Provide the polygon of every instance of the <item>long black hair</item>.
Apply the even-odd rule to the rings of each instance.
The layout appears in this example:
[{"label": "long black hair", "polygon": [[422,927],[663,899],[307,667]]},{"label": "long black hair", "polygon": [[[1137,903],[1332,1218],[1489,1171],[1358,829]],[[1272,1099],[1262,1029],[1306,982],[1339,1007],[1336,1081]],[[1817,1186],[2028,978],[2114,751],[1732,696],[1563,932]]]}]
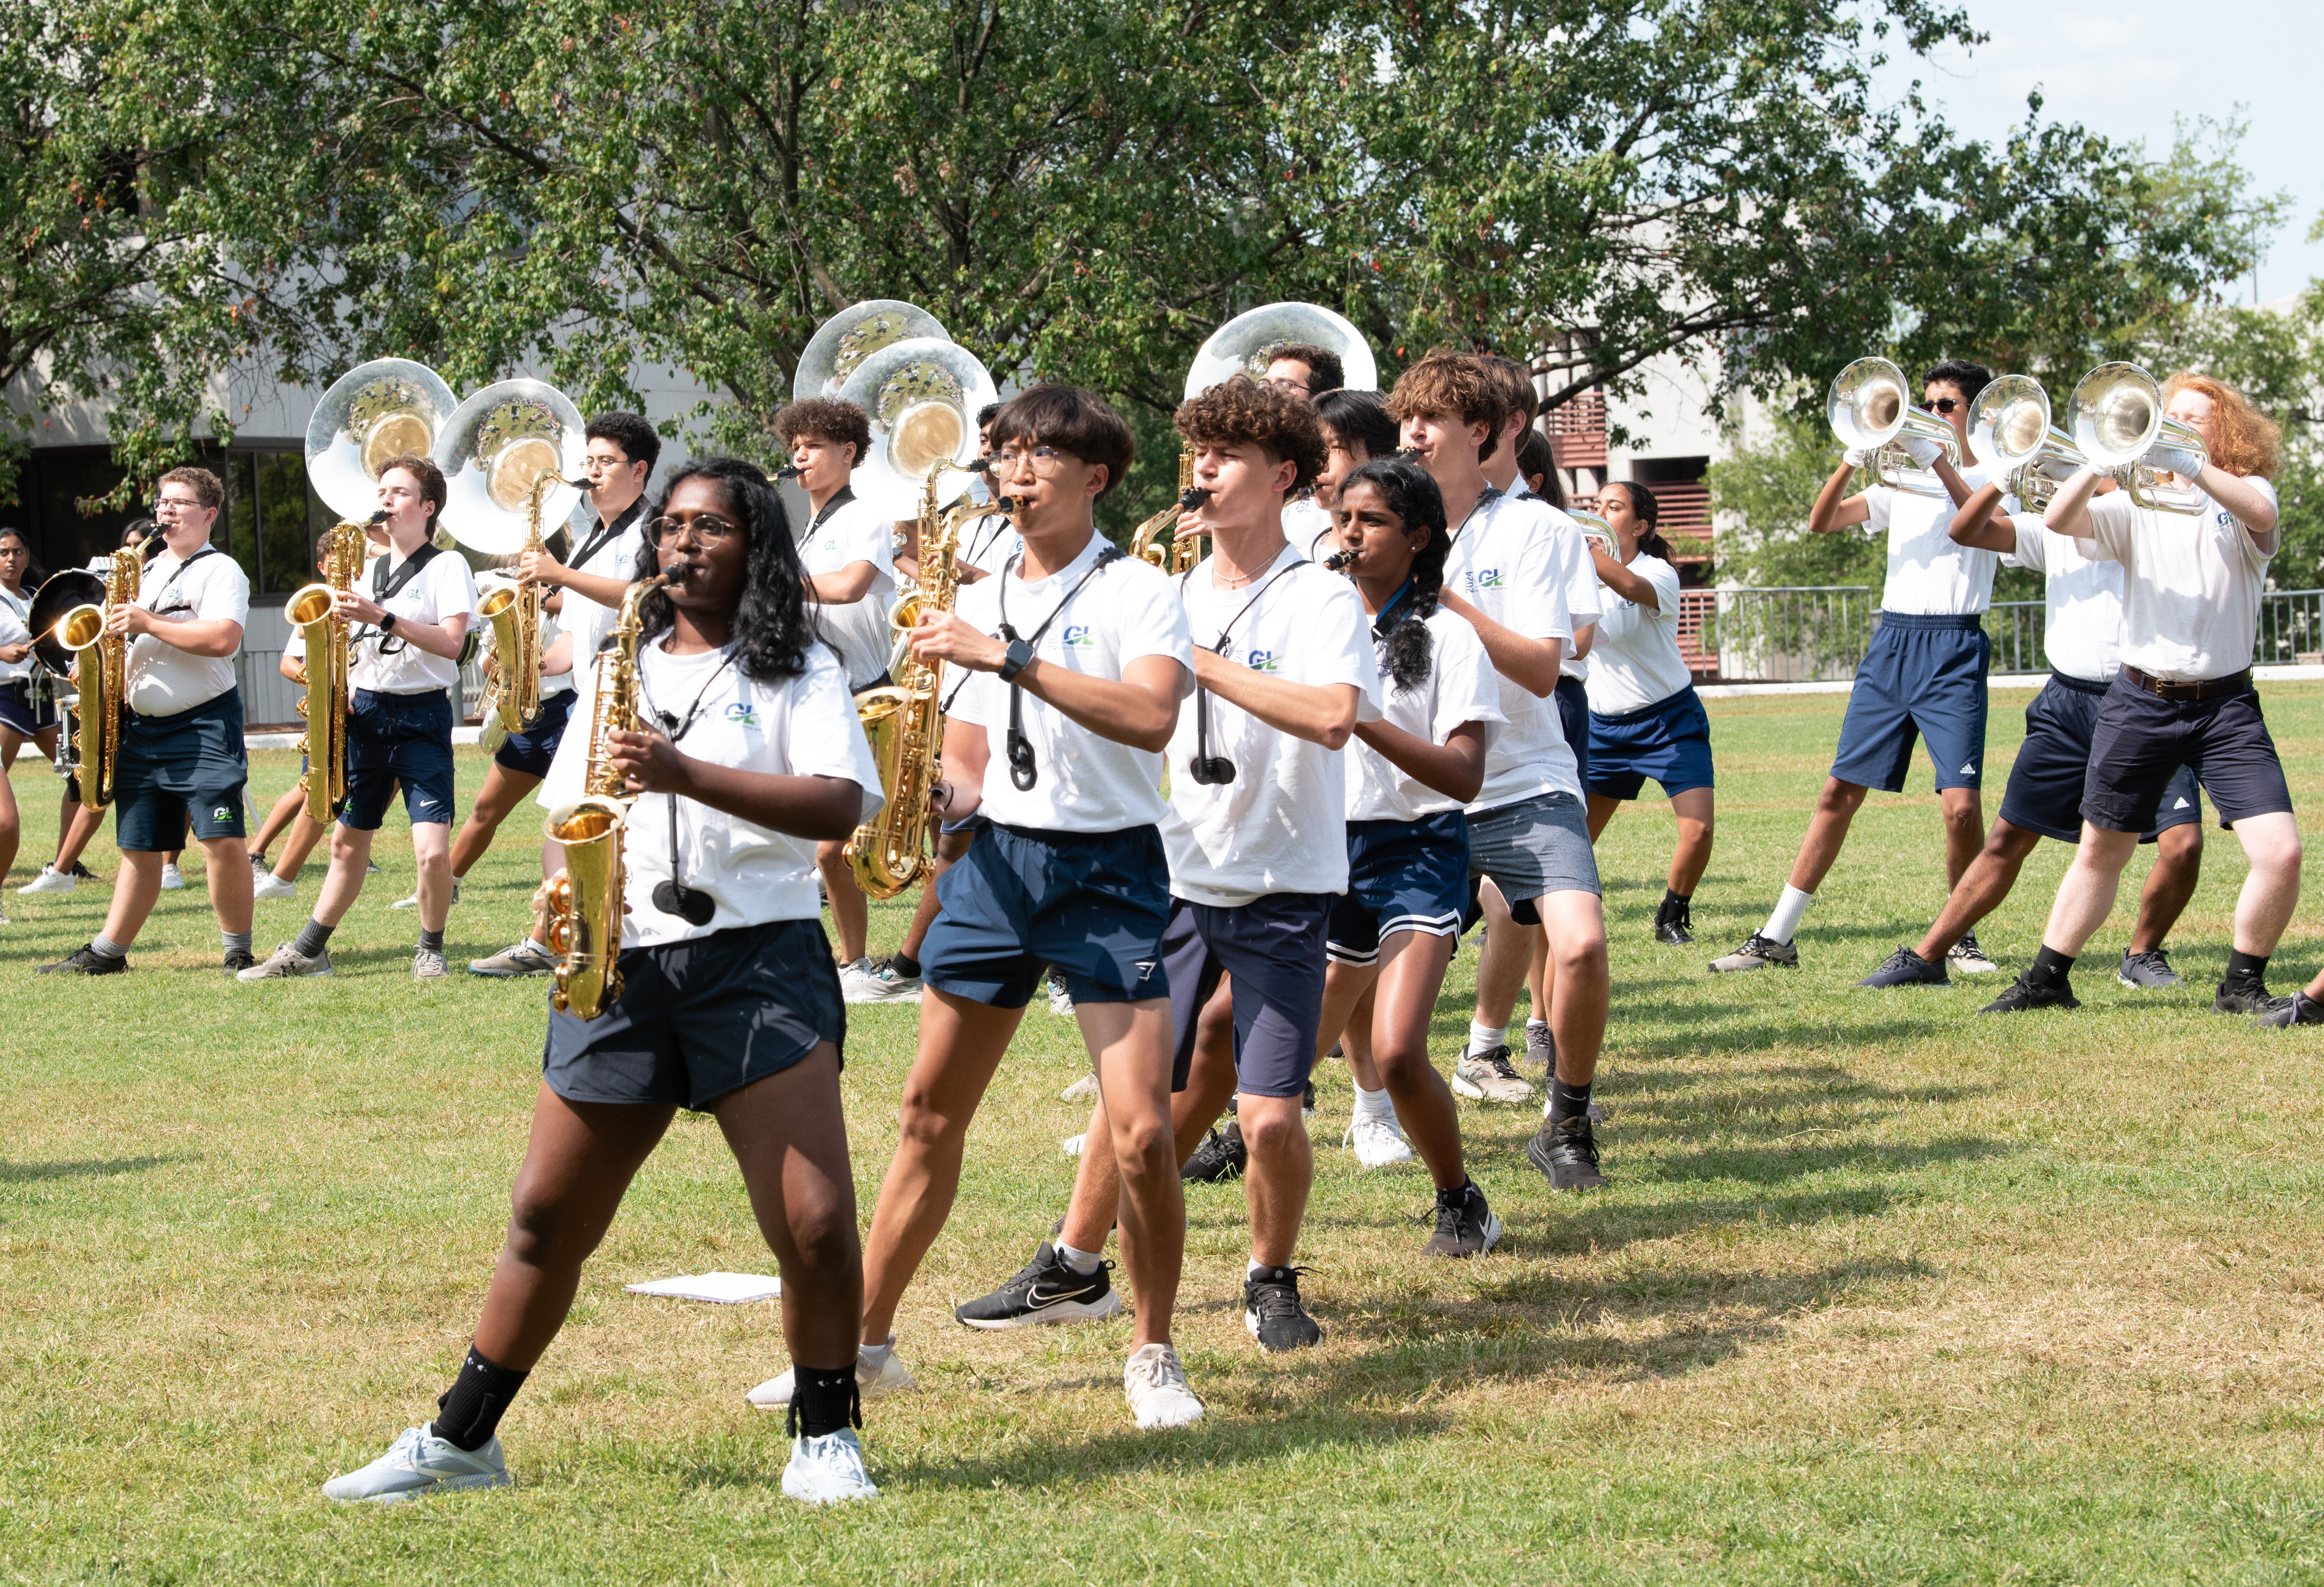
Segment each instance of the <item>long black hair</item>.
[{"label": "long black hair", "polygon": [[[804,592],[804,574],[783,504],[763,472],[747,461],[724,457],[693,460],[673,473],[646,521],[649,528],[664,515],[678,486],[692,479],[706,478],[715,483],[725,511],[746,532],[746,557],[742,591],[731,633],[736,669],[753,681],[769,682],[798,675],[817,637]],[[659,638],[675,626],[675,608],[664,589],[648,595],[641,608],[641,642]],[[640,555],[637,575],[642,579],[659,571],[659,549],[650,535]]]},{"label": "long black hair", "polygon": [[1429,678],[1433,659],[1433,639],[1425,623],[1437,609],[1450,544],[1448,523],[1442,494],[1434,480],[1418,464],[1400,456],[1374,458],[1352,470],[1340,484],[1340,500],[1344,505],[1346,491],[1366,484],[1379,490],[1388,511],[1397,516],[1406,531],[1425,527],[1429,537],[1415,554],[1410,572],[1411,593],[1407,599],[1397,601],[1379,616],[1396,615],[1396,622],[1384,635],[1374,630],[1384,644],[1385,667],[1398,693],[1409,692]]},{"label": "long black hair", "polygon": [[31,539],[25,531],[13,525],[0,526],[0,540],[15,539],[25,547],[27,554],[27,566],[22,578],[21,587],[28,597],[48,576],[47,571],[38,567],[32,560],[32,548]]},{"label": "long black hair", "polygon": [[1634,513],[1643,523],[1635,541],[1638,551],[1675,565],[1672,547],[1658,531],[1659,501],[1653,490],[1644,484],[1629,481],[1608,482],[1605,489],[1619,488],[1625,492]]}]

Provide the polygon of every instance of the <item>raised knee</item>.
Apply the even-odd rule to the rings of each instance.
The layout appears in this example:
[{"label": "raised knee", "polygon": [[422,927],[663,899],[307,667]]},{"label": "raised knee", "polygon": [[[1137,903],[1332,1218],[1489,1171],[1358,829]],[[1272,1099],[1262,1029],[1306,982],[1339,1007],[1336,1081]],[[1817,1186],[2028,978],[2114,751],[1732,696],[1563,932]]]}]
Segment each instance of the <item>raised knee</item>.
[{"label": "raised knee", "polygon": [[926,1151],[934,1149],[942,1144],[951,1132],[951,1125],[942,1113],[929,1103],[925,1095],[908,1084],[901,1104],[899,1121],[899,1144]]}]

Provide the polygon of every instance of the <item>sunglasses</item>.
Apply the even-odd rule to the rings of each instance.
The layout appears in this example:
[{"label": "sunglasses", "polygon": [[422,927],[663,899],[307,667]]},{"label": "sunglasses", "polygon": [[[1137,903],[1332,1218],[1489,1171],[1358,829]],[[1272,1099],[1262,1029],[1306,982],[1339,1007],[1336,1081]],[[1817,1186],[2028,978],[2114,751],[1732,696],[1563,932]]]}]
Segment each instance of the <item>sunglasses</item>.
[{"label": "sunglasses", "polygon": [[1956,398],[1946,397],[1933,400],[1927,404],[1929,408],[1939,414],[1949,415],[1961,406],[1960,401]]}]

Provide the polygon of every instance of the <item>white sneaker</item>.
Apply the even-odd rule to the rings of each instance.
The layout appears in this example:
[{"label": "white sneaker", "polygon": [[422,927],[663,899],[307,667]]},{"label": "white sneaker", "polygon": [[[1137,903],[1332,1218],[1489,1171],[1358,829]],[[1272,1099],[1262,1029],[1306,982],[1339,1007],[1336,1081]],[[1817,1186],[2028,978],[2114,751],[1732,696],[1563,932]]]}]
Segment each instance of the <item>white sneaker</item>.
[{"label": "white sneaker", "polygon": [[[917,1387],[916,1380],[897,1356],[891,1333],[889,1345],[881,1352],[875,1363],[868,1353],[860,1351],[856,1370],[860,1395],[866,1400],[890,1394],[909,1390]],[[794,1374],[788,1369],[779,1376],[760,1384],[746,1394],[746,1402],[762,1411],[785,1412],[790,1405],[794,1395]]]},{"label": "white sneaker", "polygon": [[1525,1102],[1536,1096],[1535,1088],[1517,1073],[1503,1045],[1486,1053],[1463,1055],[1448,1082],[1452,1092],[1472,1099],[1517,1103]]},{"label": "white sneaker", "polygon": [[269,872],[263,872],[254,881],[253,892],[254,900],[296,897],[297,889],[294,883],[282,881]]},{"label": "white sneaker", "polygon": [[1088,1135],[1084,1133],[1064,1140],[1061,1143],[1062,1154],[1071,1158],[1078,1158],[1083,1154]]},{"label": "white sneaker", "polygon": [[1061,1091],[1059,1094],[1061,1100],[1074,1102],[1096,1100],[1100,1094],[1100,1087],[1096,1075],[1093,1073],[1084,1076]]},{"label": "white sneaker", "polygon": [[840,974],[844,1001],[856,1005],[898,1001],[920,1001],[924,987],[920,977],[901,975],[894,970],[891,960],[866,958],[842,968]]},{"label": "white sneaker", "polygon": [[788,1497],[819,1506],[878,1497],[879,1490],[869,1480],[858,1438],[853,1428],[844,1428],[819,1437],[796,1437],[792,1453],[782,1477],[782,1492]]},{"label": "white sneaker", "polygon": [[179,865],[165,863],[161,872],[161,887],[162,890],[183,890],[186,885]]},{"label": "white sneaker", "polygon": [[1074,1007],[1072,998],[1062,979],[1052,974],[1047,981],[1048,1006],[1052,1013],[1065,1018],[1074,1018]]},{"label": "white sneaker", "polygon": [[1362,1167],[1369,1169],[1389,1167],[1412,1161],[1415,1156],[1392,1112],[1383,1115],[1355,1113],[1342,1141],[1351,1148]]},{"label": "white sneaker", "polygon": [[78,878],[69,872],[60,872],[51,864],[44,864],[33,881],[21,886],[17,890],[20,895],[32,895],[51,893],[70,893],[78,885]]},{"label": "white sneaker", "polygon": [[237,979],[244,982],[256,982],[268,979],[332,975],[333,972],[327,949],[312,958],[300,955],[293,943],[287,942],[281,945],[267,959],[254,966],[237,973]]},{"label": "white sneaker", "polygon": [[415,981],[433,981],[446,979],[448,975],[448,964],[447,955],[440,950],[421,947],[416,948],[412,964],[412,976]]},{"label": "white sneaker", "polygon": [[394,1502],[438,1492],[512,1484],[497,1436],[472,1453],[434,1435],[427,1425],[408,1428],[383,1456],[357,1471],[334,1478],[322,1486],[323,1496],[335,1500]]},{"label": "white sneaker", "polygon": [[1130,1357],[1124,1370],[1124,1392],[1140,1429],[1167,1428],[1189,1425],[1201,1419],[1204,1407],[1191,1391],[1175,1350],[1167,1343],[1151,1343],[1141,1348]]},{"label": "white sneaker", "polygon": [[[416,888],[413,894],[392,903],[390,909],[400,910],[413,909],[419,905],[419,893]],[[461,880],[456,877],[453,881],[450,904],[456,905],[460,901]]]},{"label": "white sneaker", "polygon": [[844,1001],[863,1002],[872,1001],[869,993],[873,982],[875,967],[873,960],[866,956],[840,965],[838,973]]},{"label": "white sneaker", "polygon": [[494,978],[515,978],[553,973],[558,962],[558,956],[541,945],[528,937],[490,957],[472,960],[468,964],[469,973],[474,975]]}]

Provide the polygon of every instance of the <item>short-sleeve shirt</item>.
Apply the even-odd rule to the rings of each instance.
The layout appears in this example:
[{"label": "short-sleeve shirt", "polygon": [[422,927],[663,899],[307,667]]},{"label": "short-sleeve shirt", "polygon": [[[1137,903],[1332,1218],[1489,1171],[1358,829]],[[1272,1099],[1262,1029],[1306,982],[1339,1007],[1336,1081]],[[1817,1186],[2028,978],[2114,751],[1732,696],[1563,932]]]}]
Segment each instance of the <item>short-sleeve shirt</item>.
[{"label": "short-sleeve shirt", "polygon": [[[1877,484],[1861,493],[1868,515],[1861,529],[1867,536],[1887,533],[1887,567],[1880,608],[1904,614],[1958,615],[1980,614],[1988,610],[1998,553],[1951,540],[1949,529],[1957,511],[1948,494],[1925,495]],[[1961,470],[1961,477],[1972,493],[1987,483],[1987,471],[1974,467]]]},{"label": "short-sleeve shirt", "polygon": [[1011,518],[1003,513],[989,513],[973,520],[962,531],[957,559],[962,566],[972,567],[989,576],[997,576],[1023,548],[1023,540]]},{"label": "short-sleeve shirt", "polygon": [[2080,540],[2049,532],[2039,514],[2021,513],[2010,518],[2017,546],[2006,560],[2044,576],[2045,608],[2044,649],[2050,666],[2059,673],[2089,682],[2105,683],[2116,677],[2120,659],[2124,567],[2113,560],[2091,558]]},{"label": "short-sleeve shirt", "polygon": [[[519,587],[513,577],[504,573],[490,572],[475,576],[480,609],[471,616],[471,628],[484,631],[488,644],[496,644],[497,634],[481,612],[481,604],[494,589]],[[575,674],[586,668],[594,650],[583,651],[576,635],[573,669],[564,673],[542,673],[540,691],[544,699],[573,689]],[[545,600],[540,621],[540,651],[544,654],[564,629],[559,614],[548,610]],[[563,593],[568,606],[596,605],[567,590]]]},{"label": "short-sleeve shirt", "polygon": [[[166,549],[143,567],[137,603],[163,623],[226,620],[246,626],[249,605],[248,577],[233,558],[207,545],[187,559]],[[131,640],[127,653],[126,704],[142,716],[168,717],[196,708],[235,688],[236,678],[232,657],[197,656],[171,646],[156,635],[140,635]]]},{"label": "short-sleeve shirt", "polygon": [[[430,654],[395,634],[383,635],[374,625],[361,624],[355,631],[350,670],[350,687],[375,693],[410,694],[453,687],[458,683],[458,667],[455,659]],[[466,564],[458,553],[440,550],[384,604],[402,623],[438,624],[455,614],[472,615],[476,604],[475,582]],[[359,592],[376,601],[383,567],[391,585],[403,562],[392,552],[367,564],[358,584]]]},{"label": "short-sleeve shirt", "polygon": [[[1161,825],[1174,895],[1197,903],[1232,908],[1274,893],[1343,893],[1347,885],[1345,758],[1342,752],[1275,728],[1221,697],[1208,696],[1208,753],[1232,761],[1236,771],[1231,783],[1198,784],[1191,770],[1200,744],[1200,694],[1185,699],[1168,750],[1171,802]],[[1351,582],[1306,559],[1302,548],[1286,543],[1264,574],[1232,590],[1215,586],[1210,558],[1177,580],[1194,641],[1268,678],[1311,687],[1351,685],[1360,691],[1359,719],[1379,719],[1379,681],[1369,618]]]},{"label": "short-sleeve shirt", "polygon": [[[1599,583],[1595,565],[1579,524],[1568,514],[1527,490],[1509,498],[1513,503],[1537,509],[1549,521],[1558,551],[1565,586],[1564,596],[1572,626],[1578,632],[1598,622],[1609,595]],[[1574,657],[1571,644],[1561,663],[1561,678],[1586,681],[1591,673],[1591,657]],[[1593,657],[1597,641],[1592,641]]]},{"label": "short-sleeve shirt", "polygon": [[[1016,788],[1004,752],[1013,687],[991,672],[945,672],[940,686],[950,716],[986,729],[990,751],[981,810],[993,821],[1016,827],[1102,834],[1153,825],[1163,817],[1163,757],[1093,734],[1029,693],[1019,700],[1021,728],[1033,751],[1037,781],[1029,790]],[[1119,681],[1130,663],[1147,656],[1167,656],[1192,675],[1186,618],[1171,579],[1138,558],[1118,556],[1096,567],[1109,543],[1093,531],[1089,543],[1061,570],[1028,584],[1019,577],[1019,560],[998,576],[961,588],[954,611],[960,618],[986,634],[997,634],[1003,618],[1030,642],[1041,662],[1093,677]]]},{"label": "short-sleeve shirt", "polygon": [[[1386,637],[1376,640],[1383,722],[1439,746],[1462,724],[1473,721],[1485,724],[1488,752],[1505,719],[1500,705],[1499,680],[1471,623],[1441,606],[1423,621],[1432,641],[1429,676],[1409,689],[1400,689],[1388,672]],[[1349,764],[1346,814],[1349,820],[1416,820],[1426,816],[1461,809],[1462,802],[1416,780],[1361,740],[1351,740],[1346,750]]]},{"label": "short-sleeve shirt", "polygon": [[[643,528],[647,504],[642,497],[615,517],[610,536],[600,536],[603,520],[575,548],[589,554],[570,565],[574,571],[630,584],[637,576],[645,549]],[[565,590],[562,609],[552,620],[559,631],[572,633],[576,673],[583,669],[611,632],[617,616],[618,607],[599,603],[569,588]]]},{"label": "short-sleeve shirt", "polygon": [[[32,637],[29,626],[29,610],[31,592],[17,595],[0,585],[0,647],[28,644]],[[13,662],[0,660],[0,686],[29,678],[33,660],[29,652],[22,660]]]},{"label": "short-sleeve shirt", "polygon": [[811,577],[838,572],[860,561],[870,561],[875,572],[864,596],[849,604],[821,605],[809,599],[818,632],[839,655],[852,687],[867,687],[887,671],[893,643],[889,611],[896,586],[893,558],[894,524],[877,516],[867,503],[851,496],[827,503],[800,539],[798,549],[803,570]]},{"label": "short-sleeve shirt", "polygon": [[[2200,514],[2170,513],[2136,506],[2124,491],[2093,498],[2088,507],[2093,533],[2079,542],[2085,555],[2122,563],[2125,570],[2121,661],[2152,676],[2172,681],[2197,681],[2232,675],[2252,665],[2266,566],[2281,544],[2281,527],[2258,540],[2227,510],[2206,494]],[[2274,488],[2264,478],[2246,480],[2274,500]]]},{"label": "short-sleeve shirt", "polygon": [[[1530,640],[1572,640],[1574,624],[1567,602],[1572,581],[1571,551],[1552,528],[1543,504],[1495,495],[1485,499],[1453,531],[1445,566],[1444,586],[1470,602],[1487,618]],[[1508,677],[1499,676],[1499,698],[1508,725],[1488,752],[1485,784],[1468,809],[1476,814],[1554,791],[1582,797],[1575,756],[1564,738],[1554,699],[1539,697]]]},{"label": "short-sleeve shirt", "polygon": [[1691,686],[1693,677],[1678,646],[1681,604],[1679,574],[1670,562],[1640,553],[1627,567],[1653,587],[1658,604],[1653,610],[1605,588],[1600,592],[1606,607],[1600,617],[1591,656],[1593,664],[1587,685],[1591,710],[1600,715],[1613,715],[1638,710],[1673,697]]},{"label": "short-sleeve shirt", "polygon": [[[771,921],[817,918],[816,840],[770,829],[678,796],[647,792],[632,802],[623,831],[628,913],[622,926],[623,947],[659,946]],[[798,676],[761,682],[748,678],[733,664],[731,650],[672,657],[655,641],[641,648],[638,663],[647,716],[668,711],[682,724],[676,736],[680,752],[714,764],[770,775],[826,776],[854,782],[862,791],[859,819],[868,819],[883,803],[881,783],[849,690],[835,659],[821,646],[810,646]],[[587,769],[589,734],[566,733],[542,787],[540,799],[553,807],[580,798]],[[653,904],[654,890],[672,878],[671,815],[675,805],[682,882],[711,896],[715,913],[699,927]],[[584,723],[593,715],[595,669],[583,679],[576,711]]]}]

